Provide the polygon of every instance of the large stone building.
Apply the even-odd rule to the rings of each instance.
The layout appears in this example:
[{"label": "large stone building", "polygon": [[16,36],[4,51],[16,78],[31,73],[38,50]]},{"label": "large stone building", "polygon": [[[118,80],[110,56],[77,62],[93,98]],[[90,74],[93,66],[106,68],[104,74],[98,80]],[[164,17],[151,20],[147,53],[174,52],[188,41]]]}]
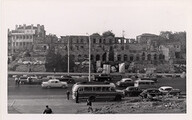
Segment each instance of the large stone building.
[{"label": "large stone building", "polygon": [[[152,37],[149,42],[147,39],[147,42],[142,42],[142,37],[139,41],[141,42],[133,42],[133,39],[130,40],[123,37],[107,36],[102,36],[98,34],[94,34],[90,36],[91,46],[91,60],[94,61],[109,62],[107,61],[122,62],[134,62],[132,61],[139,63],[152,63],[155,61],[164,60],[164,55],[162,51],[160,50],[158,45],[153,41],[154,37]],[[68,48],[67,50],[68,44],[68,40],[69,42],[69,47],[70,55],[74,55],[75,61],[81,61],[88,58],[89,54],[89,37],[87,36],[61,36],[61,39],[56,43],[55,47],[56,51],[60,52],[63,56],[68,54]],[[158,37],[155,37],[155,41],[156,39]]]},{"label": "large stone building", "polygon": [[46,32],[44,28],[44,25],[37,24],[37,26],[32,25],[28,25],[24,24],[22,25],[16,25],[15,30],[9,30],[8,28],[8,51],[9,55],[13,55],[13,54],[21,51],[32,50],[34,46],[34,45],[37,41],[39,43],[41,41],[43,42],[45,40]]}]

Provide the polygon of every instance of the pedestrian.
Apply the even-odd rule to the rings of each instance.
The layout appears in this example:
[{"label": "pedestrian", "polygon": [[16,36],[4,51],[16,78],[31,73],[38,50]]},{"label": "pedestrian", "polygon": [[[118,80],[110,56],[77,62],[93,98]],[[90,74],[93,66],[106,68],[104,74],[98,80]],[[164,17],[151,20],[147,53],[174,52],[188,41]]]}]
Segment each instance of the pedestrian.
[{"label": "pedestrian", "polygon": [[79,103],[79,94],[77,90],[76,95],[76,103]]},{"label": "pedestrian", "polygon": [[50,109],[48,105],[46,105],[46,109],[44,110],[43,114],[52,114],[53,113],[51,107]]},{"label": "pedestrian", "polygon": [[66,93],[67,94],[67,98],[69,101],[69,97],[70,93],[68,89]]},{"label": "pedestrian", "polygon": [[16,77],[15,79],[15,83],[17,86],[18,82],[18,77]]},{"label": "pedestrian", "polygon": [[94,113],[93,112],[92,103],[90,99],[87,99],[88,112]]}]

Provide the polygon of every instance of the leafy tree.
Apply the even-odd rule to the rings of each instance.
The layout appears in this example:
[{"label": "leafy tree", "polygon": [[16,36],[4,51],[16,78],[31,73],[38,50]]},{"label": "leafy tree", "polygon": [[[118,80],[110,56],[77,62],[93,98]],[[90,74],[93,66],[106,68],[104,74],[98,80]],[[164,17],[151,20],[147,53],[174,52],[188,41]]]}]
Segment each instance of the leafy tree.
[{"label": "leafy tree", "polygon": [[[55,53],[54,50],[49,50],[47,55],[46,56],[46,60],[45,67],[47,72],[53,72],[55,68],[55,72],[67,72],[68,68],[68,57],[67,55],[63,56],[59,53]],[[74,61],[74,57],[71,55],[69,56],[70,58],[69,62],[70,60],[69,66],[70,64],[70,72],[74,72],[73,71],[75,65]]]},{"label": "leafy tree", "polygon": [[47,72],[51,72],[54,71],[55,67],[56,69],[57,58],[56,60],[56,55],[53,50],[49,50],[46,56],[46,60],[45,67]]},{"label": "leafy tree", "polygon": [[116,34],[112,33],[112,31],[107,31],[102,34],[103,37],[107,37],[110,36],[115,37],[115,35]]}]

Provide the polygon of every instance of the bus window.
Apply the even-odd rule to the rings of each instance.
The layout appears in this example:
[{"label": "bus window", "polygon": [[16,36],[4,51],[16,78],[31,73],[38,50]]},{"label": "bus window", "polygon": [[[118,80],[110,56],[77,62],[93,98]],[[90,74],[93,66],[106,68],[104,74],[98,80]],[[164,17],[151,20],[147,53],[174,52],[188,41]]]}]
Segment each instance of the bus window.
[{"label": "bus window", "polygon": [[83,91],[83,88],[78,88],[79,93],[80,92]]},{"label": "bus window", "polygon": [[101,91],[101,87],[95,87],[95,91]]},{"label": "bus window", "polygon": [[110,87],[109,91],[110,90],[111,91],[115,91],[115,88],[114,87]]},{"label": "bus window", "polygon": [[104,87],[103,86],[102,91],[109,91],[109,87]]},{"label": "bus window", "polygon": [[84,87],[84,91],[92,91],[92,87]]}]

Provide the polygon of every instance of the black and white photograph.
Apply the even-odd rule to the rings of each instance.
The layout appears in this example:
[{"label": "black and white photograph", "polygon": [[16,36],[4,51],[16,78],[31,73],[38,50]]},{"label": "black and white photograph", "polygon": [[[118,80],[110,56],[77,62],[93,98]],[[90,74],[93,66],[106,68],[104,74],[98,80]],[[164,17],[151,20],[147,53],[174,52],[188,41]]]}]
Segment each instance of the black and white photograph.
[{"label": "black and white photograph", "polygon": [[[26,119],[30,120],[57,117],[56,119],[97,119],[100,117],[103,119],[160,119],[158,116],[166,120],[185,120],[189,115],[189,88],[190,84],[189,77],[191,72],[186,69],[190,68],[190,61],[188,62],[190,50],[190,33],[192,17],[190,13],[192,9],[190,0],[124,0],[120,1],[114,0],[71,0],[1,0],[1,54],[1,63],[2,67],[1,74],[1,98],[2,96],[1,108],[2,118],[7,120]],[[44,114],[52,114],[51,116]]]}]

